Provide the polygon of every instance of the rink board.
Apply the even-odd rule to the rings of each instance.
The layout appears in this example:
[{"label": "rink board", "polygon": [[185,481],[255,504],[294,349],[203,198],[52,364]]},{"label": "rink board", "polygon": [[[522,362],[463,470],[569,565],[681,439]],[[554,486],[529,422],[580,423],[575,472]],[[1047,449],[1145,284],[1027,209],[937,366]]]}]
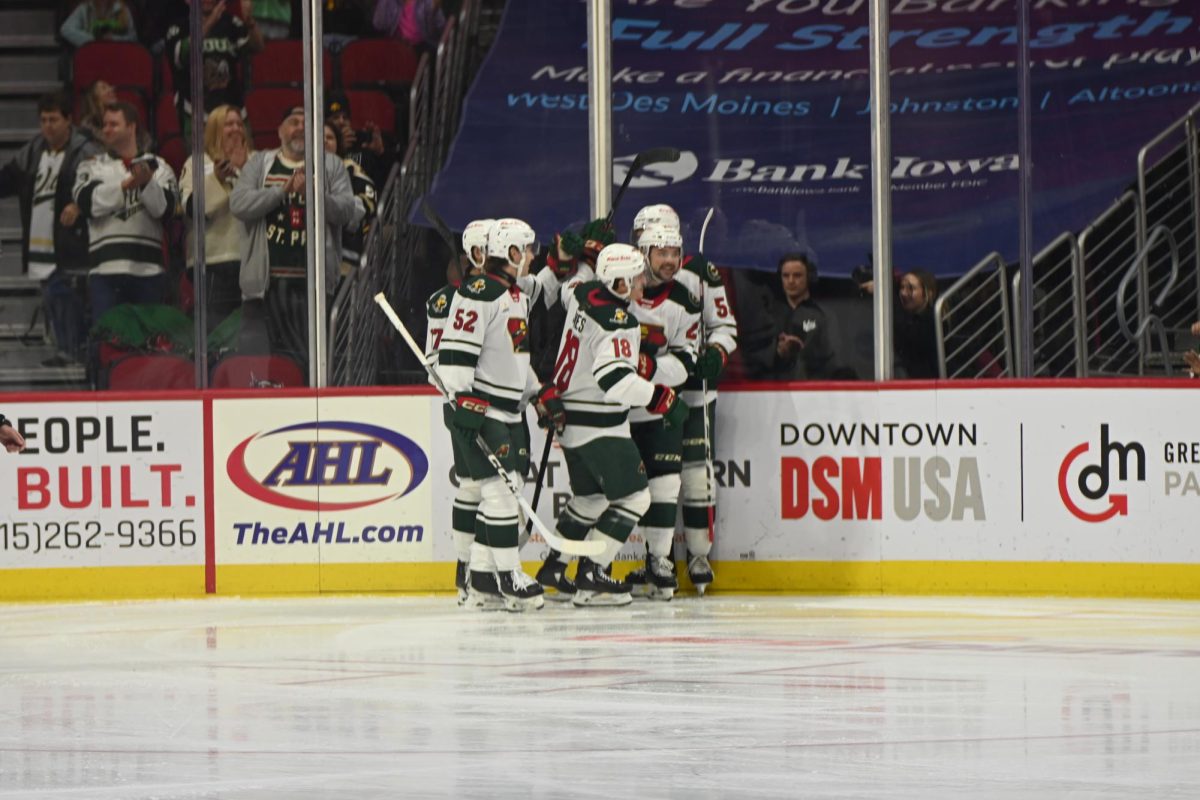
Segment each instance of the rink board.
[{"label": "rink board", "polygon": [[[721,392],[715,453],[719,490],[713,562],[720,590],[734,591],[1200,597],[1200,425],[1191,418],[1196,396],[1188,382],[1037,382],[850,384],[740,385]],[[454,552],[449,530],[453,492],[452,460],[438,400],[425,388],[366,390],[63,395],[6,395],[3,411],[24,430],[34,452],[0,458],[0,480],[6,500],[0,519],[0,600],[378,592],[442,592],[452,583]],[[560,449],[553,447],[538,512],[549,521],[571,496]],[[633,569],[642,543],[636,534],[621,555],[618,574]],[[531,569],[546,552],[538,537],[522,553]],[[536,469],[544,441],[535,428],[530,454]]]}]

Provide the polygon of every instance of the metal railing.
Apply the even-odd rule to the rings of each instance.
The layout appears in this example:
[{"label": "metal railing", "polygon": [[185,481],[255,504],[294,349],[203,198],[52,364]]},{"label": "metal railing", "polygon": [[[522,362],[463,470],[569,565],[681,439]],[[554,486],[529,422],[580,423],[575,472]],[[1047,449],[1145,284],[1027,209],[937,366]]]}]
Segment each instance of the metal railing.
[{"label": "metal railing", "polygon": [[332,306],[330,318],[330,385],[371,385],[379,383],[398,350],[389,347],[394,332],[372,302],[376,292],[383,291],[415,332],[424,329],[423,298],[415,296],[421,285],[413,279],[414,268],[425,261],[426,229],[408,223],[418,202],[429,189],[456,132],[470,72],[479,65],[469,59],[479,30],[479,0],[465,0],[458,15],[448,20],[434,57],[426,54],[419,63],[409,94],[409,135],[406,151],[400,163],[393,169],[380,196],[377,219],[367,237],[362,268],[354,271],[341,285]]},{"label": "metal railing", "polygon": [[[1136,257],[1141,239],[1140,203],[1137,195],[1131,191],[1125,193],[1079,236],[1079,282],[1082,294],[1081,335],[1084,352],[1085,376],[1142,375],[1145,369],[1145,350],[1122,336],[1116,309],[1117,286],[1127,266]],[[1125,309],[1125,313],[1142,313],[1141,309]]]},{"label": "metal railing", "polygon": [[[1153,331],[1162,359],[1162,365],[1168,378],[1172,373],[1167,328],[1161,315],[1170,300],[1177,295],[1181,277],[1179,249],[1172,231],[1166,225],[1158,225],[1153,229],[1133,262],[1122,277],[1117,290],[1117,316],[1121,331],[1127,341],[1141,344]],[[1158,287],[1158,293],[1152,302],[1147,301],[1151,287],[1148,271],[1149,256],[1161,243],[1167,254],[1169,267],[1165,278]],[[1139,316],[1140,321],[1136,329],[1131,327],[1127,310],[1131,305],[1137,309],[1149,308]],[[1136,282],[1138,296],[1135,303],[1128,302],[1129,284]]]},{"label": "metal railing", "polygon": [[978,263],[937,299],[934,310],[937,346],[941,378],[983,378],[1012,377],[1014,356],[1011,315],[1009,305],[1007,270],[1002,257],[994,251]]},{"label": "metal railing", "polygon": [[[1083,297],[1080,284],[1079,249],[1075,235],[1065,232],[1037,254],[1033,261],[1033,317],[1028,326],[1033,338],[1033,377],[1082,377],[1084,373],[1084,350],[1082,328],[1077,321],[1083,318]],[[1014,343],[1016,352],[1021,352],[1025,327],[1021,318],[1020,305],[1015,305]],[[1025,270],[1017,270],[1012,279],[1012,297],[1018,297]]]}]

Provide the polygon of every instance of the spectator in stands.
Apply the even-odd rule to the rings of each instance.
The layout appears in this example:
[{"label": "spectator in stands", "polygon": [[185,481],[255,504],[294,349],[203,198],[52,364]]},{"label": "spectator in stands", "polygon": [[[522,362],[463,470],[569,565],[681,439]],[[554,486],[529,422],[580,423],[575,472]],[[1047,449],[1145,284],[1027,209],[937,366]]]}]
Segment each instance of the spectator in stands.
[{"label": "spectator in stands", "polygon": [[18,151],[10,161],[0,169],[0,197],[18,195],[23,232],[22,251],[25,269],[29,278],[41,281],[45,314],[59,352],[45,366],[63,366],[77,359],[82,353],[84,320],[82,292],[73,288],[72,279],[88,267],[88,244],[86,223],[72,197],[77,170],[81,162],[101,152],[101,147],[71,125],[71,103],[65,92],[46,94],[38,102],[40,133]]},{"label": "spectator in stands", "polygon": [[327,121],[324,126],[325,150],[341,157],[350,179],[356,205],[355,218],[342,230],[342,252],[341,275],[348,275],[353,268],[361,266],[365,237],[376,214],[377,196],[375,184],[358,164],[345,156],[340,131]]},{"label": "spectator in stands", "polygon": [[63,23],[60,29],[61,36],[73,46],[80,47],[93,41],[137,41],[137,33],[132,13],[128,5],[119,0],[84,0],[74,10]]},{"label": "spectator in stands", "polygon": [[[266,350],[291,357],[302,365],[307,365],[307,248],[305,194],[305,120],[303,106],[287,110],[278,130],[281,147],[252,154],[229,197],[232,213],[246,226],[242,242],[240,282],[243,299],[243,353]],[[341,230],[355,218],[356,205],[348,174],[339,156],[322,152],[325,181],[324,207],[326,218],[326,292],[332,291],[341,261]]]},{"label": "spectator in stands", "polygon": [[12,426],[9,420],[0,413],[0,442],[8,453],[20,453],[26,446],[25,440],[17,429]]},{"label": "spectator in stands", "polygon": [[383,36],[401,39],[413,47],[419,55],[436,48],[446,23],[442,0],[377,0],[372,22],[375,29]]},{"label": "spectator in stands", "polygon": [[107,82],[101,79],[89,85],[85,92],[80,126],[84,133],[92,138],[95,142],[103,143],[102,131],[105,108],[119,101],[115,88]]},{"label": "spectator in stands", "polygon": [[349,101],[345,94],[334,92],[327,97],[325,122],[338,128],[342,144],[341,155],[359,165],[376,185],[385,182],[392,165],[388,154],[394,151],[394,143],[387,142],[376,120],[367,120],[361,129],[356,132],[351,118],[352,114]]},{"label": "spectator in stands", "polygon": [[[937,379],[940,375],[939,362],[937,351],[934,305],[938,290],[935,276],[925,269],[913,269],[902,274],[898,284],[899,309],[893,312],[893,342],[896,364],[906,377],[913,379]],[[873,294],[874,284],[872,280],[860,282],[860,287],[869,294]]]},{"label": "spectator in stands", "polygon": [[253,14],[264,39],[278,40],[291,38],[293,34],[292,29],[293,13],[291,0],[255,0]]},{"label": "spectator in stands", "polygon": [[109,310],[122,303],[146,304],[162,302],[165,294],[165,278],[163,268],[163,225],[174,215],[179,195],[174,173],[167,164],[139,147],[141,126],[137,110],[126,102],[109,105],[104,114],[103,138],[107,152],[88,159],[80,165],[74,188],[74,198],[88,224],[90,257],[92,268],[89,280],[93,325]]},{"label": "spectator in stands", "polygon": [[[233,13],[227,0],[196,0],[202,3],[204,51],[204,113],[211,111],[220,105],[244,106],[243,83],[240,76],[243,58],[264,49],[263,39],[254,17],[252,4],[246,0],[240,0],[240,15]],[[167,29],[166,52],[172,68],[176,94],[176,105],[185,139],[190,137],[192,110],[190,78],[190,56],[191,38],[189,13],[184,13]]]},{"label": "spectator in stands", "polygon": [[[239,109],[233,106],[219,106],[209,115],[204,132],[204,146],[205,286],[207,330],[211,331],[241,305],[241,293],[239,285],[240,251],[244,228],[230,211],[230,194],[253,149],[250,135]],[[195,218],[193,199],[193,164],[190,156],[183,166],[181,181],[181,196],[185,213],[190,220]],[[189,271],[193,270],[195,261],[194,227],[188,226],[187,264]]]},{"label": "spectator in stands", "polygon": [[745,354],[746,367],[751,377],[772,380],[819,380],[835,377],[835,351],[829,319],[824,310],[812,297],[811,290],[817,276],[811,257],[801,253],[788,253],[779,260],[777,268],[779,290],[761,312],[771,320],[771,336],[756,346],[748,347]]}]

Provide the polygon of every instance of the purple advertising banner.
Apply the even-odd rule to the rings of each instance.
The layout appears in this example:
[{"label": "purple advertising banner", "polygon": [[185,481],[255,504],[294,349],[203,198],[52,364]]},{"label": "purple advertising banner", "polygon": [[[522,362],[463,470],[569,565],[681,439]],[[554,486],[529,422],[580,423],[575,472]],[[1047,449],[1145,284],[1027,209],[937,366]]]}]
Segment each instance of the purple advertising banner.
[{"label": "purple advertising banner", "polygon": [[[685,245],[693,249],[707,208],[718,209],[704,249],[718,264],[772,270],[779,255],[792,249],[811,252],[825,274],[845,275],[865,260],[871,248],[866,0],[613,0],[613,143],[617,184],[637,151],[668,145],[682,150],[680,162],[653,167],[635,178],[616,218],[623,237],[638,207],[655,201],[672,204],[685,222]],[[926,267],[943,276],[962,273],[993,250],[1015,261],[1018,241],[1018,130],[1015,3],[1011,0],[893,0],[891,23],[892,176],[895,267]],[[1180,0],[1033,0],[1031,31],[1035,247],[1085,226],[1135,181],[1138,150],[1200,101],[1200,3]],[[588,147],[585,1],[581,0],[509,0],[501,31],[467,99],[462,128],[431,193],[432,204],[458,229],[475,217],[514,216],[528,220],[543,239],[588,217]]]}]

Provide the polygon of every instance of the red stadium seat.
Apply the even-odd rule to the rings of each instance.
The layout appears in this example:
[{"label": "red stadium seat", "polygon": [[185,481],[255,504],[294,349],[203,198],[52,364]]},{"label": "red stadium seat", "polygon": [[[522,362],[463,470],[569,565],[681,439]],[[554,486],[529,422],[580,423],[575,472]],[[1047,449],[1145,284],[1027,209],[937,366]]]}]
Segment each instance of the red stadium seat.
[{"label": "red stadium seat", "polygon": [[362,128],[368,122],[374,122],[384,133],[394,133],[396,129],[396,108],[390,97],[382,91],[349,91],[345,93],[351,109],[351,119],[355,128]]},{"label": "red stadium seat", "polygon": [[264,384],[277,387],[302,387],[308,384],[300,367],[289,358],[278,356],[230,356],[222,360],[215,369],[211,383],[211,388],[267,388]]},{"label": "red stadium seat", "polygon": [[160,92],[169,96],[174,94],[174,77],[170,61],[165,53],[159,57],[160,69],[159,68],[160,79]]},{"label": "red stadium seat", "polygon": [[159,141],[157,153],[172,169],[178,179],[182,171],[183,164],[191,154],[189,144],[179,134],[172,134]]},{"label": "red stadium seat", "polygon": [[404,91],[412,82],[417,69],[418,59],[412,48],[405,42],[395,39],[361,39],[350,42],[340,55],[340,67],[341,85],[347,89],[362,88],[381,89],[393,92]]},{"label": "red stadium seat", "polygon": [[76,51],[73,58],[73,86],[77,96],[96,80],[104,80],[119,89],[137,89],[146,98],[154,94],[154,63],[149,51],[140,44],[128,42],[101,42],[88,43]]},{"label": "red stadium seat", "polygon": [[[153,129],[150,126],[150,117],[147,111],[146,98],[139,89],[117,88],[116,93],[119,101],[129,103],[137,110],[141,128],[148,131]],[[75,107],[75,116],[77,121],[82,119],[86,100],[84,94],[80,93],[76,96]]]},{"label": "red stadium seat", "polygon": [[181,135],[181,131],[178,114],[175,104],[173,94],[164,92],[159,96],[155,112],[155,122],[156,138],[161,142],[173,136]]},{"label": "red stadium seat", "polygon": [[[301,40],[268,40],[265,44],[265,49],[252,57],[248,85],[254,88],[276,86],[303,86],[303,49]],[[324,83],[327,88],[332,85],[333,69],[333,61],[326,52],[323,57],[324,69]]]},{"label": "red stadium seat", "polygon": [[195,370],[193,361],[172,355],[156,355],[138,354],[128,356],[113,363],[108,372],[108,388],[113,391],[188,389],[195,388]]},{"label": "red stadium seat", "polygon": [[290,107],[303,106],[304,98],[301,90],[289,88],[266,88],[251,90],[246,97],[246,115],[255,139],[256,147],[260,147],[260,135],[270,134],[275,144],[268,146],[278,146],[278,138],[275,133],[279,127],[283,115]]}]

